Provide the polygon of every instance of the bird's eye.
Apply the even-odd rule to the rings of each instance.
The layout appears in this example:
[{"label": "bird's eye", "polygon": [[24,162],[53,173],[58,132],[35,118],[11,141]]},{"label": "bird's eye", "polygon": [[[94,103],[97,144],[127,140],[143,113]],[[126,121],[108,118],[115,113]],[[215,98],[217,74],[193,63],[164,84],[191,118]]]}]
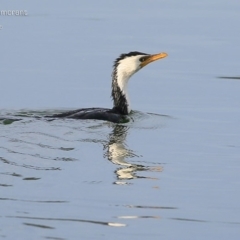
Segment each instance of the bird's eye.
[{"label": "bird's eye", "polygon": [[144,62],[146,59],[146,57],[142,57],[138,60],[141,62]]}]

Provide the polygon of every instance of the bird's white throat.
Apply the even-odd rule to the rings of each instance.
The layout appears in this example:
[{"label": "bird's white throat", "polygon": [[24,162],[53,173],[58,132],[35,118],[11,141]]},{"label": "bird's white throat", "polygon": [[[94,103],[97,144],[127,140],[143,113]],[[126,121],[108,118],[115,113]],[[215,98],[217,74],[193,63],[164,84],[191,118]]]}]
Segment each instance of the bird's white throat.
[{"label": "bird's white throat", "polygon": [[125,96],[126,100],[127,108],[127,112],[128,114],[131,112],[130,101],[128,93],[128,82],[131,76],[141,69],[139,60],[142,56],[146,56],[144,55],[140,55],[136,56],[133,56],[126,58],[120,60],[115,67],[117,68],[113,71],[113,80],[118,86],[121,91],[121,93]]}]

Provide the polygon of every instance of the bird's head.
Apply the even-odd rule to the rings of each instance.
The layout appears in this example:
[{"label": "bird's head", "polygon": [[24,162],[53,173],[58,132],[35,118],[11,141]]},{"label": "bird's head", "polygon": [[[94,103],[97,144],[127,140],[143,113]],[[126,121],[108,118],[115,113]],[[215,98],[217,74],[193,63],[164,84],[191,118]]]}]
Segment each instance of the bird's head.
[{"label": "bird's head", "polygon": [[132,75],[145,66],[150,63],[154,61],[158,60],[167,56],[167,54],[165,53],[152,54],[148,54],[140,52],[134,51],[136,52],[130,52],[126,54],[122,54],[115,60],[114,65],[113,75],[115,74],[120,75],[119,78],[124,79],[127,81]]},{"label": "bird's head", "polygon": [[143,52],[138,52],[134,51],[136,52],[130,52],[126,54],[122,54],[115,60],[113,68],[112,79],[112,97],[114,101],[114,107],[120,109],[120,113],[126,114],[130,113],[131,110],[127,91],[127,84],[130,77],[135,73],[148,64],[152,62],[165,57],[168,56],[166,53],[151,54],[141,53]]}]

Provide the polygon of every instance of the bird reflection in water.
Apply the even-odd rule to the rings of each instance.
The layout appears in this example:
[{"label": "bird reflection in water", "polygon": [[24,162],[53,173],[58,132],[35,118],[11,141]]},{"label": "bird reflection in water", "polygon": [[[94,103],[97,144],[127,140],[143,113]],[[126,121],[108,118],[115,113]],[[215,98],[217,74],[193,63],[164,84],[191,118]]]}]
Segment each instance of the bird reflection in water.
[{"label": "bird reflection in water", "polygon": [[[127,180],[136,178],[140,178],[157,179],[155,178],[147,177],[143,176],[139,176],[138,173],[140,171],[158,171],[158,172],[162,171],[162,167],[161,166],[153,167],[130,163],[127,159],[131,158],[140,157],[139,155],[135,154],[133,150],[129,149],[126,143],[126,139],[128,132],[129,128],[128,126],[120,125],[115,125],[113,130],[110,134],[108,144],[104,145],[104,149],[107,150],[103,157],[107,157],[112,163],[122,166],[115,171],[115,172],[117,176],[118,180]],[[115,182],[115,184],[126,184],[126,182]]]}]

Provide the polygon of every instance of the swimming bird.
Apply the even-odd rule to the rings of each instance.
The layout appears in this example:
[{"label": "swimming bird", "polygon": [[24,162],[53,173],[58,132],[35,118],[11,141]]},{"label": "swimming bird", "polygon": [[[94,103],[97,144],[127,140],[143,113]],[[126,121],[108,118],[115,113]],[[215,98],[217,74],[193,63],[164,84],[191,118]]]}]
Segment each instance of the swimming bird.
[{"label": "swimming bird", "polygon": [[54,115],[45,117],[60,118],[85,119],[89,119],[104,120],[117,123],[127,121],[127,115],[130,115],[131,109],[128,92],[128,82],[131,76],[151,62],[167,57],[167,53],[149,54],[135,51],[130,53],[121,54],[114,62],[112,76],[112,88],[111,95],[113,102],[113,109],[101,108],[86,108],[69,111]]}]

